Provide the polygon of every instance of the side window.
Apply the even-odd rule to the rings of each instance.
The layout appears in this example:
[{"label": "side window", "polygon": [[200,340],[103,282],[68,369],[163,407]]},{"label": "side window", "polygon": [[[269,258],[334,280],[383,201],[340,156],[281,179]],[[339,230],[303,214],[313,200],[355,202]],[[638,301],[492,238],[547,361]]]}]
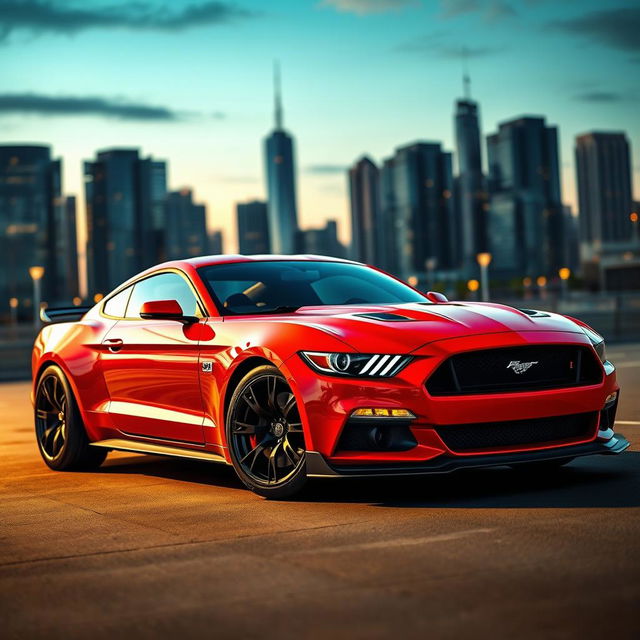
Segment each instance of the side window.
[{"label": "side window", "polygon": [[176,300],[180,305],[184,314],[201,317],[201,313],[195,296],[185,279],[176,273],[162,273],[145,279],[138,282],[134,285],[132,294],[127,309],[127,318],[137,318],[144,302],[163,300]]},{"label": "side window", "polygon": [[127,304],[133,288],[134,287],[130,286],[109,299],[104,304],[103,309],[103,313],[109,316],[120,318],[126,317],[125,316]]}]

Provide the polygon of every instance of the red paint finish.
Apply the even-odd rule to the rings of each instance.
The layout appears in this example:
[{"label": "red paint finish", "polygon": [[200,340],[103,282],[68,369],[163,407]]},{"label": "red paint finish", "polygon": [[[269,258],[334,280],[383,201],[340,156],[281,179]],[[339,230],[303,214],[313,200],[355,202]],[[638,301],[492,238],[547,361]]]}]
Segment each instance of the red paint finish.
[{"label": "red paint finish", "polygon": [[[149,439],[226,454],[225,422],[226,404],[241,366],[268,361],[281,369],[298,400],[308,450],[317,451],[335,464],[417,463],[443,455],[472,455],[450,451],[438,436],[433,426],[514,420],[601,411],[607,396],[618,389],[614,372],[604,376],[597,385],[541,391],[431,398],[424,383],[445,359],[461,352],[527,345],[580,345],[593,349],[579,322],[552,313],[538,318],[503,305],[445,302],[396,305],[352,305],[305,307],[288,314],[253,316],[221,316],[197,270],[201,266],[252,260],[242,256],[221,256],[166,263],[131,279],[127,285],[158,271],[175,270],[189,281],[200,300],[203,318],[190,324],[170,319],[116,319],[104,316],[102,301],[79,322],[46,326],[38,336],[33,349],[34,389],[39,371],[51,361],[60,365],[70,381],[91,441],[113,438]],[[418,445],[406,451],[337,451],[337,444],[350,414],[360,407],[403,408],[416,415],[410,427]],[[414,359],[393,378],[377,379],[340,377],[318,374],[299,356],[299,351],[411,355]],[[562,447],[575,441],[496,449],[494,453]],[[365,312],[403,315],[405,322],[387,322],[360,316]],[[165,300],[146,311],[170,310]],[[260,260],[282,260],[294,258],[266,256]],[[595,431],[582,441],[597,438]]]}]

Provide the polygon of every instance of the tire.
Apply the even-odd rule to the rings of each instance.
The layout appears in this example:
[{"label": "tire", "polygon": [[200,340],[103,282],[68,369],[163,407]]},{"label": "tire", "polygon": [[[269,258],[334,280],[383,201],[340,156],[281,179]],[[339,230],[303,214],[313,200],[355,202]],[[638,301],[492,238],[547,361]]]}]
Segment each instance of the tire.
[{"label": "tire", "polygon": [[47,465],[52,469],[62,471],[97,469],[106,458],[107,450],[90,446],[86,431],[76,401],[69,384],[62,370],[57,365],[50,365],[41,374],[36,388],[34,416],[36,439],[41,456]]},{"label": "tire", "polygon": [[280,371],[275,366],[265,365],[252,370],[243,377],[234,391],[229,404],[226,417],[226,437],[232,463],[238,476],[245,486],[257,494],[270,499],[287,499],[299,494],[307,482],[305,458],[306,450],[301,420],[294,394]]},{"label": "tire", "polygon": [[575,458],[571,457],[553,459],[544,461],[523,463],[511,466],[512,469],[523,473],[528,473],[543,472],[552,473],[558,470],[565,465],[571,462]]}]

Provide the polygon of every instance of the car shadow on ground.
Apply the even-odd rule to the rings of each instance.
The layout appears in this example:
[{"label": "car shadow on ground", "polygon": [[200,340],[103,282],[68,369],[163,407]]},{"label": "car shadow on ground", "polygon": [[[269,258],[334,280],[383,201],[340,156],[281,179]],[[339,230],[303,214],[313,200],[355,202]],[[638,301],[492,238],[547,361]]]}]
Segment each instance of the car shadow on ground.
[{"label": "car shadow on ground", "polygon": [[[640,506],[640,452],[632,451],[616,456],[592,456],[576,460],[565,467],[552,471],[521,471],[503,467],[463,471],[441,475],[387,478],[313,480],[297,501],[312,503],[357,503],[400,508],[516,508],[627,508]],[[136,456],[132,458],[115,459],[100,469],[104,474],[119,473],[166,478],[182,482],[190,482],[228,489],[244,490],[231,467],[203,462],[146,456]]]}]

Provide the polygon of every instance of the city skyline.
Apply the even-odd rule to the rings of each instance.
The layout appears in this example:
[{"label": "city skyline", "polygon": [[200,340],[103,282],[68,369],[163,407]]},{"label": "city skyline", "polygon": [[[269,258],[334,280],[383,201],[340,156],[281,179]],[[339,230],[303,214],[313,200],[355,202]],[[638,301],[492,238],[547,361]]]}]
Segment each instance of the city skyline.
[{"label": "city skyline", "polygon": [[[349,238],[347,167],[365,153],[379,164],[397,148],[420,140],[441,142],[446,150],[455,149],[452,115],[455,100],[463,95],[460,52],[465,45],[472,79],[472,98],[481,105],[482,145],[486,164],[485,136],[502,122],[527,114],[542,115],[559,127],[563,202],[577,209],[573,148],[575,135],[595,130],[626,131],[632,145],[635,200],[640,192],[639,177],[640,126],[633,107],[638,69],[637,21],[639,12],[631,2],[533,3],[513,2],[500,16],[495,2],[401,2],[365,0],[330,0],[305,3],[273,2],[265,12],[264,3],[248,0],[227,7],[227,13],[205,18],[194,28],[184,2],[172,3],[173,11],[183,19],[175,27],[142,20],[125,11],[115,26],[98,20],[106,2],[84,3],[89,26],[71,29],[61,9],[47,22],[25,17],[5,25],[4,50],[12,62],[3,68],[4,84],[13,89],[0,96],[0,135],[5,143],[38,143],[52,145],[53,155],[64,159],[64,193],[77,196],[79,219],[85,218],[81,163],[103,148],[139,147],[143,154],[170,160],[168,181],[172,188],[190,186],[208,206],[210,228],[223,227],[229,252],[236,248],[235,202],[266,198],[260,142],[271,128],[271,60],[281,60],[287,88],[286,97],[289,128],[295,136],[298,167],[298,219],[303,229],[335,217],[342,241]],[[331,47],[324,35],[331,31]]]}]

